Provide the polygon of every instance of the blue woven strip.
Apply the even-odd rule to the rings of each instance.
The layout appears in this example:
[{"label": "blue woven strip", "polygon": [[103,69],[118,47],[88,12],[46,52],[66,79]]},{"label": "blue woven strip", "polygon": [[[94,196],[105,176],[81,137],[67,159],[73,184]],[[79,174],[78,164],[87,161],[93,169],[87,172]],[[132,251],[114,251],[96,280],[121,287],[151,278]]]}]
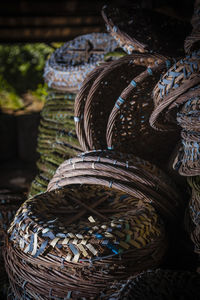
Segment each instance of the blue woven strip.
[{"label": "blue woven strip", "polygon": [[171,71],[170,70],[169,75],[175,78],[182,74],[181,72],[177,72]]},{"label": "blue woven strip", "polygon": [[125,103],[124,102],[124,98],[123,100],[120,96],[117,101],[118,102],[121,104]]},{"label": "blue woven strip", "polygon": [[48,243],[48,240],[47,240],[43,242],[41,246],[37,251],[35,255],[32,257],[36,258],[42,253],[43,253]]},{"label": "blue woven strip", "polygon": [[171,82],[172,81],[164,78],[163,81],[164,84],[170,84]]},{"label": "blue woven strip", "polygon": [[166,65],[167,69],[170,68],[171,64],[172,63],[168,60],[166,60]]},{"label": "blue woven strip", "polygon": [[120,109],[120,106],[116,103],[115,102],[115,107],[118,109]]},{"label": "blue woven strip", "polygon": [[129,83],[134,87],[138,86],[137,85],[137,83],[133,80]]},{"label": "blue woven strip", "polygon": [[108,150],[113,150],[113,149],[112,145],[111,147],[107,147]]},{"label": "blue woven strip", "polygon": [[151,75],[153,75],[152,69],[148,67],[147,70],[147,72]]}]

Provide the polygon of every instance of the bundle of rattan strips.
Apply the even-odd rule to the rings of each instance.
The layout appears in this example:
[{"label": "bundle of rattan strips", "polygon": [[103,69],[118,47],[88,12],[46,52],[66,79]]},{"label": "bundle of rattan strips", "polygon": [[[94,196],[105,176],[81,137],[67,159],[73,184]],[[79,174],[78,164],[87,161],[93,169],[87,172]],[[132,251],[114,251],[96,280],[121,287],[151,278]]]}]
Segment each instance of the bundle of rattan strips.
[{"label": "bundle of rattan strips", "polygon": [[84,121],[84,125],[85,135],[88,141],[84,144],[88,144],[89,149],[101,149],[106,147],[106,133],[107,121],[109,117],[110,112],[114,105],[116,100],[127,85],[130,83],[134,76],[136,76],[142,72],[146,69],[146,73],[151,73],[153,68],[158,65],[162,64],[165,58],[159,55],[141,54],[132,54],[121,58],[116,61],[112,62],[106,67],[102,71],[98,77],[97,77],[89,91],[85,104],[83,117]]},{"label": "bundle of rattan strips", "polygon": [[[132,153],[159,165],[162,166],[168,161],[170,153],[177,137],[177,133],[171,134],[163,139],[162,134],[153,131],[149,124],[149,118],[153,109],[153,102],[151,99],[152,86],[154,86],[160,76],[160,72],[165,68],[165,61],[159,65],[153,66],[150,70],[149,68],[134,78],[126,88],[122,92],[120,96],[115,103],[108,119],[106,136],[107,140],[107,147],[110,149],[115,149],[124,152],[132,152]],[[168,60],[166,63],[168,68],[170,62]]]},{"label": "bundle of rattan strips", "polygon": [[[182,59],[177,62],[163,75],[161,79],[155,87],[153,93],[154,103],[155,107],[153,112],[150,118],[150,123],[153,128],[161,131],[165,130],[169,130],[174,127],[169,120],[170,112],[170,105],[172,111],[175,107],[176,109],[190,98],[198,95],[198,91],[191,91],[186,94],[189,89],[199,84],[200,82],[199,67],[200,69],[200,51],[194,52],[190,55],[186,56],[186,58]],[[166,110],[168,113],[167,115],[168,119],[165,115]],[[174,119],[172,123],[176,123]]]},{"label": "bundle of rattan strips", "polygon": [[[119,184],[117,189],[106,188],[106,180],[98,180],[98,186],[70,185],[61,190],[42,194],[26,201],[19,210],[9,230],[9,242],[5,256],[8,273],[13,278],[26,281],[26,289],[47,296],[51,290],[51,296],[65,297],[70,295],[76,299],[78,291],[79,296],[96,296],[116,280],[127,278],[131,274],[136,274],[148,268],[158,266],[166,250],[166,239],[163,225],[152,206],[148,204],[144,205],[138,202],[139,198],[128,195],[126,191],[122,192]],[[89,214],[89,220],[83,217]],[[115,197],[110,204],[110,197]],[[25,265],[21,260],[29,262]],[[72,215],[66,219],[66,214]],[[106,210],[109,217],[105,215]]]},{"label": "bundle of rattan strips", "polygon": [[[166,220],[172,220],[179,214],[178,211],[182,205],[179,193],[165,174],[153,165],[137,157],[131,156],[127,156],[123,154],[114,153],[108,150],[108,151],[96,151],[83,154],[67,161],[61,164],[48,186],[48,190],[50,190],[65,186],[66,184],[82,182],[97,182],[103,178],[107,181],[104,182],[110,187],[116,187],[120,186],[129,192],[131,195],[139,197],[141,200],[149,202],[153,205]],[[127,161],[123,163],[119,161],[125,160]],[[111,174],[113,179],[109,180]],[[162,178],[162,184],[159,178]]]},{"label": "bundle of rattan strips", "polygon": [[49,87],[51,87],[61,91],[66,91],[77,92],[80,88],[83,81],[89,72],[93,70],[99,63],[99,62],[104,61],[104,55],[108,52],[113,51],[117,45],[115,41],[109,34],[103,33],[92,33],[77,37],[73,40],[66,43],[55,51],[51,56],[47,62],[45,68],[44,77]]},{"label": "bundle of rattan strips", "polygon": [[117,286],[116,292],[109,299],[122,300],[131,300],[133,299],[138,300],[157,299],[162,300],[166,299],[181,300],[186,300],[191,298],[195,300],[199,300],[200,286],[200,276],[196,272],[186,271],[166,270],[159,269],[155,270],[149,270],[138,275],[137,277],[129,278],[127,282],[121,284],[121,289]]},{"label": "bundle of rattan strips", "polygon": [[196,226],[200,226],[200,176],[195,176],[193,177],[189,177],[188,176],[187,181],[192,190],[189,206],[190,215],[193,222]]},{"label": "bundle of rattan strips", "polygon": [[74,118],[76,131],[79,142],[81,146],[84,151],[88,150],[89,148],[85,134],[84,127],[84,111],[86,99],[90,89],[93,83],[99,75],[103,69],[107,66],[108,63],[104,63],[97,67],[87,75],[87,76],[83,82],[81,87],[76,97],[74,107]]}]

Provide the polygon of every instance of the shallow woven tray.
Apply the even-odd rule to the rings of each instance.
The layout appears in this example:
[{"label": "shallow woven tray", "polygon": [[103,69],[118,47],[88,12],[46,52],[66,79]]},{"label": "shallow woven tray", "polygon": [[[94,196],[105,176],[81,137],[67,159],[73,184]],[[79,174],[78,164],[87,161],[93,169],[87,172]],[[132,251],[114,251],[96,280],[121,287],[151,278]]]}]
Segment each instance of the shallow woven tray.
[{"label": "shallow woven tray", "polygon": [[101,72],[108,64],[102,64],[94,69],[85,79],[83,82],[81,87],[76,97],[74,107],[74,117],[76,132],[78,139],[83,151],[85,151],[89,150],[89,148],[85,134],[84,127],[84,113],[85,103],[87,99],[88,94],[93,83],[99,75]]},{"label": "shallow woven tray", "polygon": [[149,118],[153,110],[153,101],[151,98],[152,88],[155,84],[160,76],[161,70],[162,72],[166,64],[163,62],[162,64],[148,68],[142,73],[133,79],[129,85],[123,91],[118,99],[117,98],[109,117],[107,125],[107,145],[109,149],[114,149],[119,151],[132,153],[150,161],[162,167],[168,163],[171,154],[178,137],[178,131],[164,136],[152,129],[149,123]]},{"label": "shallow woven tray", "polygon": [[102,15],[106,24],[107,30],[116,40],[121,47],[129,54],[134,51],[145,52],[152,50],[158,53],[169,56],[177,56],[184,55],[182,47],[183,40],[190,32],[190,27],[187,23],[162,14],[154,11],[142,9],[137,9],[135,4],[117,8],[109,6],[103,6]]},{"label": "shallow woven tray", "polygon": [[114,105],[116,100],[127,85],[129,85],[132,79],[136,76],[142,73],[148,66],[153,68],[156,64],[160,64],[164,59],[162,56],[158,56],[146,54],[132,54],[121,58],[113,62],[107,67],[103,70],[94,82],[90,90],[85,104],[84,117],[84,125],[85,133],[89,147],[89,149],[101,149],[106,148],[106,132],[107,122],[110,113]]},{"label": "shallow woven tray", "polygon": [[[180,60],[176,63],[162,76],[160,80],[155,87],[153,92],[154,102],[155,107],[153,112],[150,118],[150,123],[152,127],[160,131],[174,129],[176,123],[174,119],[176,118],[176,114],[174,113],[175,118],[170,117],[169,110],[178,109],[180,105],[184,104],[187,100],[199,94],[198,88],[193,90],[191,89],[198,85],[200,81],[199,71],[200,65],[200,52],[194,52],[185,58]],[[166,111],[168,113],[166,116]]]},{"label": "shallow woven tray", "polygon": [[200,291],[200,276],[196,272],[167,270],[158,269],[156,270],[149,270],[141,274],[134,278],[130,278],[127,283],[122,285],[121,290],[112,295],[109,299],[124,300],[153,300],[157,299],[162,300],[168,299],[173,300],[184,300],[193,299],[198,300]]},{"label": "shallow woven tray", "polygon": [[137,197],[143,202],[152,203],[162,216],[164,218],[169,221],[177,218],[183,203],[178,192],[165,174],[152,164],[137,157],[132,156],[128,156],[118,153],[110,151],[96,151],[83,154],[67,161],[61,164],[48,186],[48,190],[56,189],[66,185],[79,183],[86,184],[94,184],[102,183],[109,187],[120,188],[131,195]]},{"label": "shallow woven tray", "polygon": [[98,62],[104,61],[104,55],[108,52],[113,51],[117,45],[115,41],[109,34],[103,33],[92,33],[77,37],[73,40],[66,43],[55,51],[50,58],[46,63],[44,74],[45,81],[47,82],[48,86],[56,89],[57,90],[64,91],[77,92],[80,88],[83,81],[89,72],[90,72],[100,63]]},{"label": "shallow woven tray", "polygon": [[9,276],[13,281],[26,282],[25,289],[45,296],[66,297],[70,295],[72,299],[77,299],[77,293],[81,296],[93,297],[98,295],[116,280],[127,278],[131,274],[135,274],[149,267],[156,267],[160,262],[166,250],[166,239],[163,225],[152,206],[148,204],[141,206],[137,198],[128,195],[120,190],[107,188],[102,184],[95,186],[78,184],[66,187],[61,190],[42,194],[26,201],[19,210],[9,230],[9,237],[10,241],[5,252],[6,265]]}]

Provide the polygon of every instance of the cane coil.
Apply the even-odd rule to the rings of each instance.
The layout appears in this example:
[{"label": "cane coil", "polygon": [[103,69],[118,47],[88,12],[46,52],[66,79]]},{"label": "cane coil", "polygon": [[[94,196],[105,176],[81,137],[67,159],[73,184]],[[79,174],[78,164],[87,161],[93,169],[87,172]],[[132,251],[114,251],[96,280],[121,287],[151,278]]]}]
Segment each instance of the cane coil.
[{"label": "cane coil", "polygon": [[121,290],[110,297],[110,299],[121,300],[133,300],[131,299],[140,300],[153,300],[157,299],[162,300],[166,299],[175,300],[186,300],[191,298],[197,300],[199,299],[200,287],[200,275],[195,272],[187,271],[182,271],[166,270],[158,269],[156,270],[149,270],[141,274],[134,278],[130,278],[125,284],[121,285]]},{"label": "cane coil", "polygon": [[138,51],[142,53],[148,52],[151,53],[151,51],[162,54],[166,56],[179,56],[184,55],[182,48],[182,43],[186,36],[190,31],[190,27],[184,22],[176,19],[154,11],[142,8],[142,9],[137,8],[135,4],[131,4],[131,5],[117,8],[109,5],[104,6],[102,10],[102,15],[106,25],[107,30],[124,50],[129,54],[133,53],[134,51]]},{"label": "cane coil", "polygon": [[[121,93],[130,83],[134,77],[138,76],[147,69],[150,71],[155,65],[159,65],[163,62],[164,58],[158,55],[142,54],[132,54],[121,58],[116,61],[110,63],[108,67],[103,70],[94,82],[90,90],[85,104],[84,117],[84,126],[85,134],[87,138],[88,145],[90,150],[95,149],[102,149],[107,147],[106,138],[106,133],[107,121],[117,98],[119,97]],[[116,78],[119,78],[117,84],[116,83]]]},{"label": "cane coil", "polygon": [[[162,76],[160,80],[155,87],[153,92],[154,102],[155,107],[153,112],[150,118],[150,122],[151,126],[157,130],[163,131],[174,129],[175,125],[174,126],[175,121],[169,115],[169,109],[171,105],[171,109],[175,107],[177,111],[179,106],[183,104],[190,98],[198,95],[198,88],[195,92],[191,88],[197,86],[200,81],[199,71],[200,63],[200,52],[193,52],[193,53],[185,58],[178,61]],[[166,116],[165,114],[167,110],[168,114]]]},{"label": "cane coil", "polygon": [[[41,299],[48,299],[48,296],[64,298],[69,296],[73,299],[81,299],[81,297],[89,297],[93,299],[99,295],[117,280],[127,278],[131,274],[135,274],[149,267],[156,267],[161,261],[166,250],[167,243],[163,224],[151,204],[141,205],[136,197],[131,196],[119,189],[113,188],[107,188],[103,180],[98,185],[74,184],[67,186],[63,189],[44,193],[26,201],[18,211],[9,229],[9,241],[7,246],[8,250],[4,254],[7,263],[6,266],[10,281],[19,286],[25,285],[24,289],[28,295],[40,295]],[[17,296],[21,296],[20,291]]]},{"label": "cane coil", "polygon": [[73,40],[66,43],[54,52],[46,63],[44,75],[45,80],[49,87],[53,88],[60,91],[66,91],[70,92],[75,93],[79,90],[81,85],[87,74],[91,72],[101,61],[104,61],[104,55],[108,52],[113,51],[117,45],[115,41],[109,34],[103,33],[92,33],[77,37]]},{"label": "cane coil", "polygon": [[191,52],[199,49],[200,35],[200,24],[199,20],[200,16],[200,4],[198,0],[196,0],[194,3],[194,12],[191,21],[191,23],[193,27],[193,29],[190,35],[189,34],[185,40],[184,47],[186,53],[190,53]]}]

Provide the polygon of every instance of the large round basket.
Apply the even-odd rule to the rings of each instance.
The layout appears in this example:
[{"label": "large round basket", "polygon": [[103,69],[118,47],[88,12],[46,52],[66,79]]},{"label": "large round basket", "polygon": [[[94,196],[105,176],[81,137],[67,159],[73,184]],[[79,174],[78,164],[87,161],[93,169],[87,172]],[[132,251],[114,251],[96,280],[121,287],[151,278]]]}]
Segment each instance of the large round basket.
[{"label": "large round basket", "polygon": [[108,52],[113,51],[117,45],[115,41],[109,34],[105,33],[92,33],[77,37],[73,40],[66,43],[54,52],[46,63],[44,75],[45,80],[49,87],[62,91],[67,91],[75,93],[79,90],[83,81],[89,72],[90,73],[100,62],[104,61],[104,55]]}]

